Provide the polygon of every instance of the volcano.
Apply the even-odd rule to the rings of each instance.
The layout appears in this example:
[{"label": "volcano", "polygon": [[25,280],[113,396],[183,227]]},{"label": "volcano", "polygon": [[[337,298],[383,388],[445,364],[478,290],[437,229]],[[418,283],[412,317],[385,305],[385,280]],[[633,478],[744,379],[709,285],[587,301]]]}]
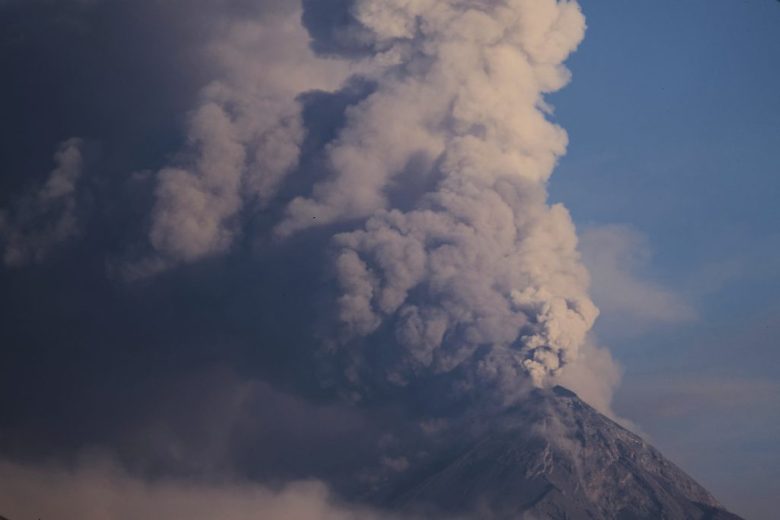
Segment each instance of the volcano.
[{"label": "volcano", "polygon": [[572,392],[562,387],[535,391],[526,400],[489,421],[474,421],[464,428],[468,442],[447,443],[424,463],[406,472],[405,477],[389,486],[382,499],[387,507],[415,516],[447,518],[545,519],[576,520],[640,519],[739,520],[739,516],[730,513],[705,489],[640,437],[595,410]]}]

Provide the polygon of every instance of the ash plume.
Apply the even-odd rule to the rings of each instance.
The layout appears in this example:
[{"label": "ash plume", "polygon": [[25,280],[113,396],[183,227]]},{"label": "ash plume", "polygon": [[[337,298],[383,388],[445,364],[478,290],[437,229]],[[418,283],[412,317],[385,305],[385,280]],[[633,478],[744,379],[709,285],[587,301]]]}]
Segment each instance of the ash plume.
[{"label": "ash plume", "polygon": [[[567,144],[566,132],[552,122],[543,95],[561,89],[570,79],[563,62],[583,38],[586,23],[577,3],[557,0],[447,1],[394,1],[360,0],[332,7],[341,12],[336,25],[327,29],[306,26],[314,40],[308,48],[297,12],[274,12],[257,25],[233,22],[214,47],[225,76],[203,90],[202,103],[193,113],[188,129],[189,147],[176,163],[159,171],[150,237],[155,254],[143,269],[151,271],[229,251],[242,233],[242,216],[259,213],[269,222],[267,247],[276,247],[306,232],[332,233],[328,246],[336,287],[336,331],[324,339],[325,348],[346,359],[346,378],[357,387],[368,378],[403,387],[414,381],[453,376],[454,387],[465,393],[477,389],[507,403],[532,386],[543,386],[576,358],[599,312],[588,296],[589,278],[578,253],[576,231],[566,208],[547,203],[546,183]],[[313,131],[304,122],[306,93],[317,89],[325,97],[347,92],[358,76],[372,88],[343,108],[343,123],[319,146],[317,175],[301,171],[303,144]],[[378,373],[365,368],[373,351],[387,350]],[[283,42],[293,42],[281,56],[270,52]]]},{"label": "ash plume", "polygon": [[216,78],[202,89],[199,104],[190,114],[187,130],[188,145],[172,163],[159,171],[149,239],[156,256],[135,269],[155,271],[182,262],[190,262],[229,250],[241,230],[238,223],[241,211],[248,207],[264,208],[274,196],[282,181],[296,166],[305,132],[301,118],[301,106],[295,99],[300,93],[316,89],[334,89],[345,79],[347,72],[345,63],[317,57],[308,47],[308,37],[299,20],[300,10],[277,1],[262,2],[261,15],[253,19],[224,15],[221,22],[224,26],[206,51],[218,72]]},{"label": "ash plume", "polygon": [[[421,375],[460,371],[466,379],[496,388],[507,399],[529,378],[538,386],[575,358],[598,313],[588,294],[588,275],[580,261],[574,227],[565,207],[546,203],[546,183],[568,140],[564,131],[549,121],[543,95],[563,87],[570,77],[562,63],[581,41],[586,23],[576,2],[510,0],[497,2],[362,1],[352,5],[351,13],[359,27],[359,43],[372,49],[369,59],[378,86],[372,94],[348,111],[348,123],[328,149],[329,176],[314,186],[310,196],[293,199],[276,231],[281,237],[321,224],[366,221],[360,228],[334,236],[336,273],[342,292],[338,299],[339,315],[346,338],[370,336],[385,324],[392,328],[401,357],[387,376],[399,385]],[[404,192],[405,183],[419,187]]]}]

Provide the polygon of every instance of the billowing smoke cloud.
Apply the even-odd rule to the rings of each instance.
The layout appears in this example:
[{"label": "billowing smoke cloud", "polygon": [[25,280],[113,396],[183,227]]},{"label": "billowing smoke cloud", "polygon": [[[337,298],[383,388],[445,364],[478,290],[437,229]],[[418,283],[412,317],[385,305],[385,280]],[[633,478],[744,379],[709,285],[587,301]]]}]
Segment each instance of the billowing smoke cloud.
[{"label": "billowing smoke cloud", "polygon": [[264,207],[275,194],[283,178],[296,166],[305,132],[302,123],[298,94],[311,90],[337,88],[347,76],[346,63],[316,57],[308,46],[309,37],[300,22],[300,10],[295,6],[284,6],[284,2],[270,2],[262,17],[248,20],[227,18],[225,29],[217,36],[209,52],[220,70],[219,78],[203,89],[200,104],[191,114],[187,134],[189,146],[175,163],[159,171],[150,241],[157,254],[149,267],[153,269],[181,261],[191,261],[228,250],[239,232],[238,214],[246,207]]},{"label": "billowing smoke cloud", "polygon": [[20,198],[9,211],[0,211],[0,237],[4,246],[3,260],[6,266],[19,266],[30,262],[37,263],[42,261],[55,247],[77,237],[81,230],[77,212],[77,189],[83,173],[82,140],[74,138],[61,143],[54,157],[57,166],[49,175],[45,183],[36,191]]},{"label": "billowing smoke cloud", "polygon": [[[587,294],[588,276],[580,261],[575,231],[566,209],[546,204],[546,182],[568,142],[564,131],[547,120],[543,94],[560,89],[570,78],[562,62],[583,38],[585,22],[576,2],[516,0],[490,2],[428,1],[394,2],[363,0],[354,3],[352,12],[374,50],[373,65],[381,70],[376,91],[348,112],[348,124],[328,150],[331,175],[314,187],[311,197],[293,199],[277,231],[282,237],[318,224],[367,219],[364,228],[335,236],[337,276],[344,294],[339,298],[339,316],[348,337],[369,336],[387,323],[404,355],[388,377],[401,384],[422,373],[445,373],[458,369],[509,396],[529,375],[536,385],[574,359],[598,313]],[[410,177],[419,189],[403,191]]]},{"label": "billowing smoke cloud", "polygon": [[296,13],[273,14],[260,23],[233,23],[214,51],[225,70],[224,79],[206,87],[188,128],[191,148],[179,164],[159,172],[150,238],[159,265],[194,260],[229,249],[240,230],[240,211],[262,209],[273,199],[282,181],[296,167],[305,131],[298,94],[315,88],[331,90],[347,77],[350,58],[354,70],[369,71],[374,90],[346,110],[344,126],[323,149],[325,167],[309,193],[292,197],[274,229],[279,240],[324,224],[344,230],[333,237],[336,277],[342,292],[338,299],[339,343],[355,353],[348,376],[359,384],[362,350],[380,330],[392,330],[395,352],[382,377],[400,386],[422,376],[458,372],[463,390],[475,386],[497,390],[501,400],[510,399],[531,381],[538,386],[575,359],[598,312],[588,295],[588,274],[580,262],[574,225],[564,206],[547,204],[546,182],[567,144],[566,132],[548,120],[543,94],[562,88],[570,78],[562,63],[584,37],[585,21],[576,2],[549,0],[510,0],[477,2],[418,0],[411,1],[359,0],[349,6],[350,25],[341,29],[343,42],[353,41],[355,48],[332,60],[313,56]]}]

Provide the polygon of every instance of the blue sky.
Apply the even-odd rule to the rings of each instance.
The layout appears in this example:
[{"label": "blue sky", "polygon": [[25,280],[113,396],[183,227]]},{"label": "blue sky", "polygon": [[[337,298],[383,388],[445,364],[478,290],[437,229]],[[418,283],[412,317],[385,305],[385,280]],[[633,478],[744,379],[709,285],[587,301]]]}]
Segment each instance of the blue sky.
[{"label": "blue sky", "polygon": [[[639,284],[638,300],[648,301],[646,290],[656,297],[657,305],[678,308],[671,316],[648,305],[622,310],[615,294],[601,294],[603,316],[596,328],[600,341],[609,346],[626,371],[614,404],[618,412],[638,423],[657,445],[713,490],[728,506],[750,518],[772,518],[780,503],[780,352],[777,339],[780,332],[780,134],[780,4],[769,0],[729,0],[670,2],[601,2],[584,0],[582,6],[588,20],[588,33],[579,51],[569,60],[574,82],[552,98],[558,121],[569,132],[570,146],[551,183],[552,198],[566,203],[584,237],[583,249],[588,250],[588,237],[602,237],[592,248],[600,252],[594,282],[618,269]],[[642,246],[638,249],[620,246],[625,241]],[[619,252],[605,253],[605,241]],[[612,291],[631,291],[633,287],[617,286]]]}]

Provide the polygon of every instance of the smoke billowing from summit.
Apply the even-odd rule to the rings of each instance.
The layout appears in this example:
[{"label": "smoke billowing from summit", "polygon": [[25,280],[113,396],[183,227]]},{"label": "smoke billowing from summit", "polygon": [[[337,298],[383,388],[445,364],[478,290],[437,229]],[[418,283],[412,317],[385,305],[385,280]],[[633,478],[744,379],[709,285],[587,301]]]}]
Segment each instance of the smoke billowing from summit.
[{"label": "smoke billowing from summit", "polygon": [[[266,24],[251,29],[234,21],[217,55],[229,73],[204,90],[202,105],[194,112],[189,129],[191,148],[184,163],[160,171],[150,240],[158,255],[156,265],[193,260],[229,249],[241,231],[241,212],[264,212],[276,222],[268,230],[275,245],[313,228],[331,231],[332,262],[340,293],[336,297],[339,332],[330,347],[349,352],[348,378],[359,385],[365,349],[380,350],[391,344],[382,377],[399,386],[430,375],[457,374],[459,389],[489,389],[505,401],[530,380],[537,386],[576,358],[598,312],[588,295],[588,275],[580,260],[574,226],[564,206],[547,204],[546,183],[567,142],[566,132],[548,120],[543,94],[563,88],[570,76],[562,63],[583,38],[585,23],[577,3],[551,0],[463,1],[391,1],[359,0],[346,7],[349,23],[330,29],[338,43],[327,55],[313,55],[295,24],[297,13],[271,13]],[[297,177],[306,133],[301,94],[314,89],[333,90],[351,74],[362,77],[371,90],[346,106],[338,132],[320,146],[321,166],[312,182],[293,181],[284,201],[285,180]],[[267,58],[257,73],[245,72],[255,58]],[[270,53],[278,39],[287,43],[282,57]],[[328,42],[314,42],[314,48],[328,48]]]},{"label": "smoke billowing from summit", "polygon": [[[644,491],[626,498],[623,476],[590,470],[640,459],[645,452],[586,407],[635,421],[727,500],[749,500],[774,513],[773,474],[750,446],[764,444],[777,428],[778,386],[770,373],[777,320],[777,236],[771,195],[777,181],[772,114],[780,77],[771,64],[778,55],[775,2],[722,3],[710,10],[686,3],[673,18],[654,2],[616,7],[570,0],[78,0],[0,0],[0,99],[6,100],[0,124],[0,368],[0,472],[24,484],[5,493],[22,496],[18,513],[0,503],[0,517],[47,517],[41,505],[75,517],[97,499],[92,480],[118,479],[104,497],[109,508],[129,492],[148,511],[168,511],[189,496],[187,512],[236,497],[246,505],[228,513],[257,516],[291,501],[313,507],[319,517],[366,516],[340,500],[396,510],[446,466],[436,490],[478,505],[491,495],[521,502],[550,491],[548,506],[592,504],[593,494],[613,504],[656,505],[659,489],[641,468],[627,473]],[[622,371],[598,340],[618,346],[630,378],[616,394]],[[507,436],[487,451],[470,450],[495,434]],[[38,499],[54,485],[63,501]],[[580,52],[586,19],[595,33]],[[599,417],[583,438],[583,416]],[[464,466],[461,453],[479,455]],[[743,469],[724,475],[719,466]],[[541,477],[525,486],[528,472]]]},{"label": "smoke billowing from summit", "polygon": [[[570,76],[563,63],[584,37],[585,21],[577,2],[549,0],[380,0],[357,0],[329,6],[338,16],[311,16],[316,5],[305,2],[302,7],[271,0],[250,7],[239,2],[221,4],[204,51],[212,79],[202,87],[188,116],[183,147],[151,176],[143,173],[133,178],[150,179],[146,253],[124,263],[124,274],[132,279],[250,247],[260,258],[304,241],[307,262],[325,265],[331,283],[301,297],[328,301],[315,321],[330,323],[315,331],[321,351],[330,353],[348,387],[401,387],[428,381],[443,382],[454,394],[487,396],[499,403],[509,402],[531,385],[542,386],[577,359],[598,312],[588,295],[589,276],[580,259],[574,225],[564,206],[547,204],[546,184],[568,141],[565,132],[548,119],[551,110],[542,97],[565,86]],[[78,138],[60,151],[61,166],[53,175],[67,178],[57,203],[64,207],[61,223],[46,235],[14,235],[5,257],[19,250],[42,251],[77,234],[75,206],[81,166]],[[287,263],[262,268],[294,271],[302,266]],[[312,322],[311,315],[291,319]]]},{"label": "smoke billowing from summit", "polygon": [[[331,220],[369,217],[363,229],[337,235],[337,271],[344,293],[340,298],[340,317],[353,334],[368,335],[389,320],[404,356],[392,376],[402,381],[424,372],[449,372],[461,367],[469,377],[510,392],[527,373],[537,385],[574,358],[598,312],[587,295],[588,276],[579,261],[573,225],[564,207],[546,205],[545,183],[566,144],[566,134],[546,119],[542,93],[558,90],[569,80],[561,63],[583,37],[584,20],[576,4],[549,2],[404,2],[397,5],[364,0],[352,10],[371,36],[378,61],[392,61],[381,74],[378,90],[349,114],[349,125],[329,151],[335,175],[315,188],[313,198],[293,200],[283,230],[311,224],[309,216]],[[403,172],[424,179],[425,188],[406,196],[400,210],[388,194]]]}]

